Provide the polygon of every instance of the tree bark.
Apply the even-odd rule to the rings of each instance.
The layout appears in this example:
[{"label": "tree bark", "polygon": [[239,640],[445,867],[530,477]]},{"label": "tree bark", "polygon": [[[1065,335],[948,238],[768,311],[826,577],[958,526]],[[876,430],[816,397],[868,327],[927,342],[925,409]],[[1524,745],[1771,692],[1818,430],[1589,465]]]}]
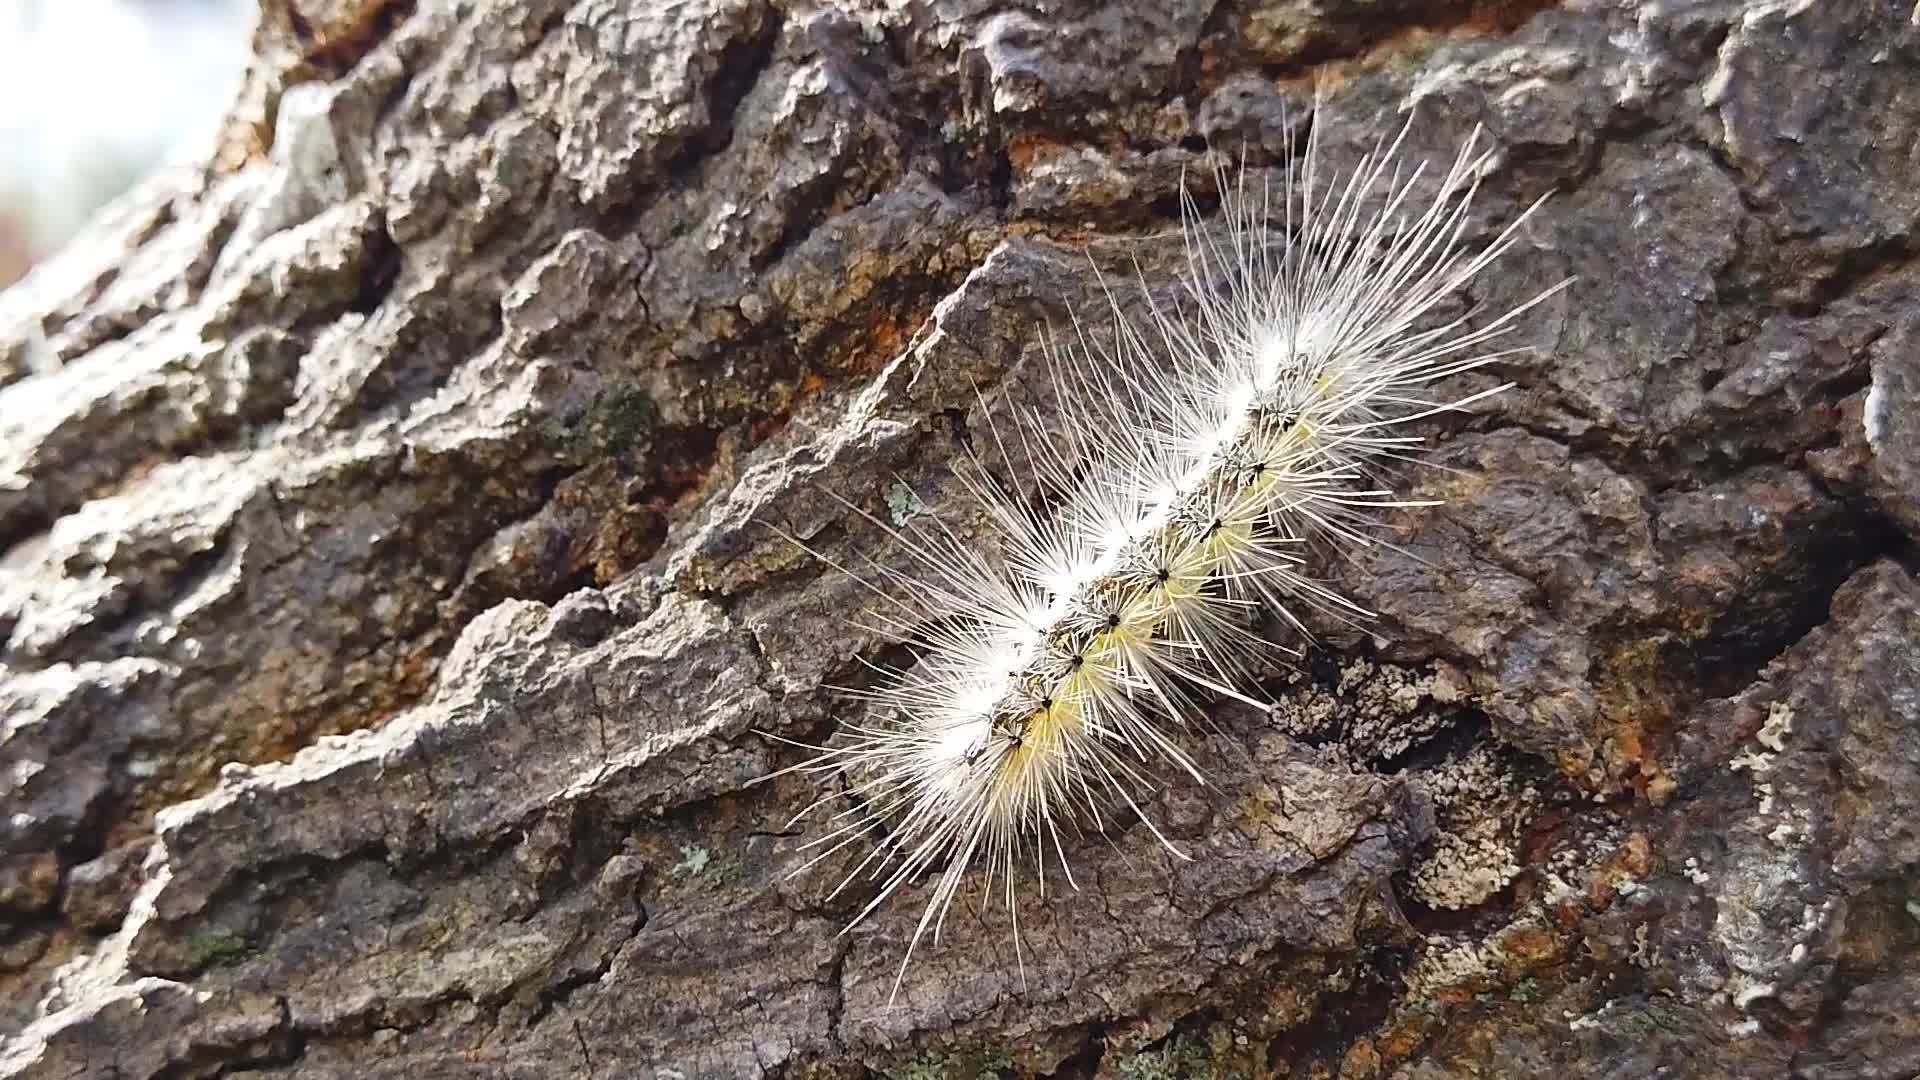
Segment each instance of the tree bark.
[{"label": "tree bark", "polygon": [[[1063,3],[516,0],[265,0],[250,83],[209,166],[152,181],[0,302],[0,632],[4,1076],[343,1076],[1327,1076],[1910,1077],[1920,1070],[1920,334],[1920,25],[1889,0],[1391,0]],[[1264,168],[1310,123],[1337,168],[1412,111],[1415,153],[1442,156],[1481,123],[1500,149],[1473,219],[1483,237],[1544,191],[1557,195],[1470,298],[1496,311],[1571,273],[1577,283],[1524,320],[1511,393],[1427,429],[1443,465],[1403,479],[1446,505],[1400,515],[1393,549],[1316,566],[1380,616],[1365,634],[1327,623],[1299,668],[1273,674],[1274,713],[1223,705],[1188,736],[1209,785],[1168,779],[1147,810],[1191,862],[1126,820],[1071,845],[1078,888],[1023,886],[1019,956],[1006,912],[973,889],[887,1001],[926,889],[910,888],[845,935],[873,886],[832,891],[862,851],[797,874],[819,821],[786,824],[817,792],[801,777],[756,783],[855,713],[832,689],[899,655],[846,619],[866,602],[858,584],[797,552],[769,524],[844,562],[905,557],[824,490],[883,515],[905,485],[961,528],[977,528],[946,467],[1035,381],[1046,327],[1100,326],[1107,285],[1163,287],[1180,261],[1178,190],[1224,157]]]}]

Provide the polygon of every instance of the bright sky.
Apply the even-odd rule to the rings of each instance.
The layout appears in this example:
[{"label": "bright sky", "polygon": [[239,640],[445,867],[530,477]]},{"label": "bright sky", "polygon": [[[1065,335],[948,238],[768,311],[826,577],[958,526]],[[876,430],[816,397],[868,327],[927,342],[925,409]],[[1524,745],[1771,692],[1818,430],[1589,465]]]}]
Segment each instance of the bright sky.
[{"label": "bright sky", "polygon": [[254,0],[0,0],[0,209],[23,221],[36,248],[52,248],[76,231],[96,207],[117,194],[186,141],[204,142],[230,103],[246,61]]}]

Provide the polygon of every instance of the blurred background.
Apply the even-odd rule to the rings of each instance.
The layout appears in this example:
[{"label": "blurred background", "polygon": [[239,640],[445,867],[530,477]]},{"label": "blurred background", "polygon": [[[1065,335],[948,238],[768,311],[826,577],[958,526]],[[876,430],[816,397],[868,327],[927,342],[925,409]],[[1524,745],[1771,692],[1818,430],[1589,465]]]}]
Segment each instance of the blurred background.
[{"label": "blurred background", "polygon": [[257,0],[0,0],[0,289],[12,283],[81,228],[93,212],[175,154],[191,155],[206,149],[239,85],[247,57]]}]

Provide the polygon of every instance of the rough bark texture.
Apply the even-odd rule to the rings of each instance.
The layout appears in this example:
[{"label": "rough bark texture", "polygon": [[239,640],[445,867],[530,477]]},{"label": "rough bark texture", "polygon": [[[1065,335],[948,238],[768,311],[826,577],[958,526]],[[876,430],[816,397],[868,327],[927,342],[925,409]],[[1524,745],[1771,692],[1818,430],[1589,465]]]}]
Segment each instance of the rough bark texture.
[{"label": "rough bark texture", "polygon": [[[1901,1078],[1920,1069],[1920,261],[1920,27],[1892,0],[1356,0],[1062,4],[744,0],[264,0],[255,71],[215,165],[147,185],[71,253],[0,299],[0,801],[0,1073],[17,1077],[818,1076],[1516,1076]],[[822,488],[882,511],[901,482],[963,519],[945,463],[1031,380],[1040,327],[1102,303],[1088,260],[1165,283],[1182,169],[1204,176],[1208,146],[1271,163],[1319,80],[1328,155],[1347,160],[1418,103],[1417,146],[1443,154],[1477,121],[1502,148],[1477,219],[1490,230],[1543,190],[1561,192],[1473,298],[1499,306],[1569,273],[1578,284],[1527,319],[1518,390],[1433,434],[1453,471],[1411,476],[1448,505],[1404,516],[1401,550],[1325,570],[1383,616],[1372,638],[1330,627],[1302,671],[1276,674],[1277,715],[1223,707],[1193,740],[1213,785],[1168,782],[1151,809],[1195,859],[1172,862],[1137,823],[1076,845],[1080,890],[1027,896],[1023,983],[1004,912],[971,898],[889,1008],[886,993],[919,906],[910,893],[838,937],[865,894],[828,896],[846,860],[795,878],[805,782],[748,783],[796,756],[761,733],[824,739],[849,710],[831,694],[888,647],[844,622],[863,594],[760,526],[773,521],[837,557],[901,557]]]}]

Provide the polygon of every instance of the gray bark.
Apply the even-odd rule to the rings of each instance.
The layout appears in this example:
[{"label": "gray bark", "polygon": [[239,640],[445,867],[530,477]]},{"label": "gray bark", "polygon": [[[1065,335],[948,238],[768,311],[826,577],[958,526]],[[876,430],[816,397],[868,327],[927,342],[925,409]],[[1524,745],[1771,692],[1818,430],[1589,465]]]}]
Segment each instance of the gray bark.
[{"label": "gray bark", "polygon": [[[1920,26],[1889,0],[1642,0],[1056,4],[345,0],[264,0],[254,73],[215,161],[137,191],[69,253],[0,299],[0,799],[0,1072],[16,1077],[297,1076],[1325,1076],[1910,1077],[1920,1070],[1920,454]],[[1136,823],[1074,844],[1079,889],[1024,893],[1021,976],[1005,911],[972,894],[886,1004],[924,890],[910,890],[845,936],[866,887],[829,896],[858,851],[800,875],[807,781],[749,782],[798,757],[766,735],[823,740],[852,710],[828,688],[895,654],[846,621],[864,594],[763,527],[775,523],[837,558],[900,556],[823,489],[882,512],[896,482],[967,523],[946,467],[1040,363],[1041,328],[1102,310],[1098,279],[1167,281],[1181,175],[1206,176],[1208,147],[1272,164],[1320,80],[1328,156],[1349,161],[1417,104],[1416,151],[1445,155],[1478,122],[1501,148],[1475,220],[1490,231],[1543,191],[1560,192],[1472,298],[1498,309],[1569,273],[1578,283],[1526,320],[1516,390],[1429,432],[1454,471],[1407,474],[1446,506],[1402,515],[1395,550],[1319,567],[1382,616],[1370,635],[1325,625],[1306,663],[1273,677],[1274,716],[1224,705],[1189,736],[1211,784],[1168,780],[1148,810],[1194,859],[1176,862]]]}]

